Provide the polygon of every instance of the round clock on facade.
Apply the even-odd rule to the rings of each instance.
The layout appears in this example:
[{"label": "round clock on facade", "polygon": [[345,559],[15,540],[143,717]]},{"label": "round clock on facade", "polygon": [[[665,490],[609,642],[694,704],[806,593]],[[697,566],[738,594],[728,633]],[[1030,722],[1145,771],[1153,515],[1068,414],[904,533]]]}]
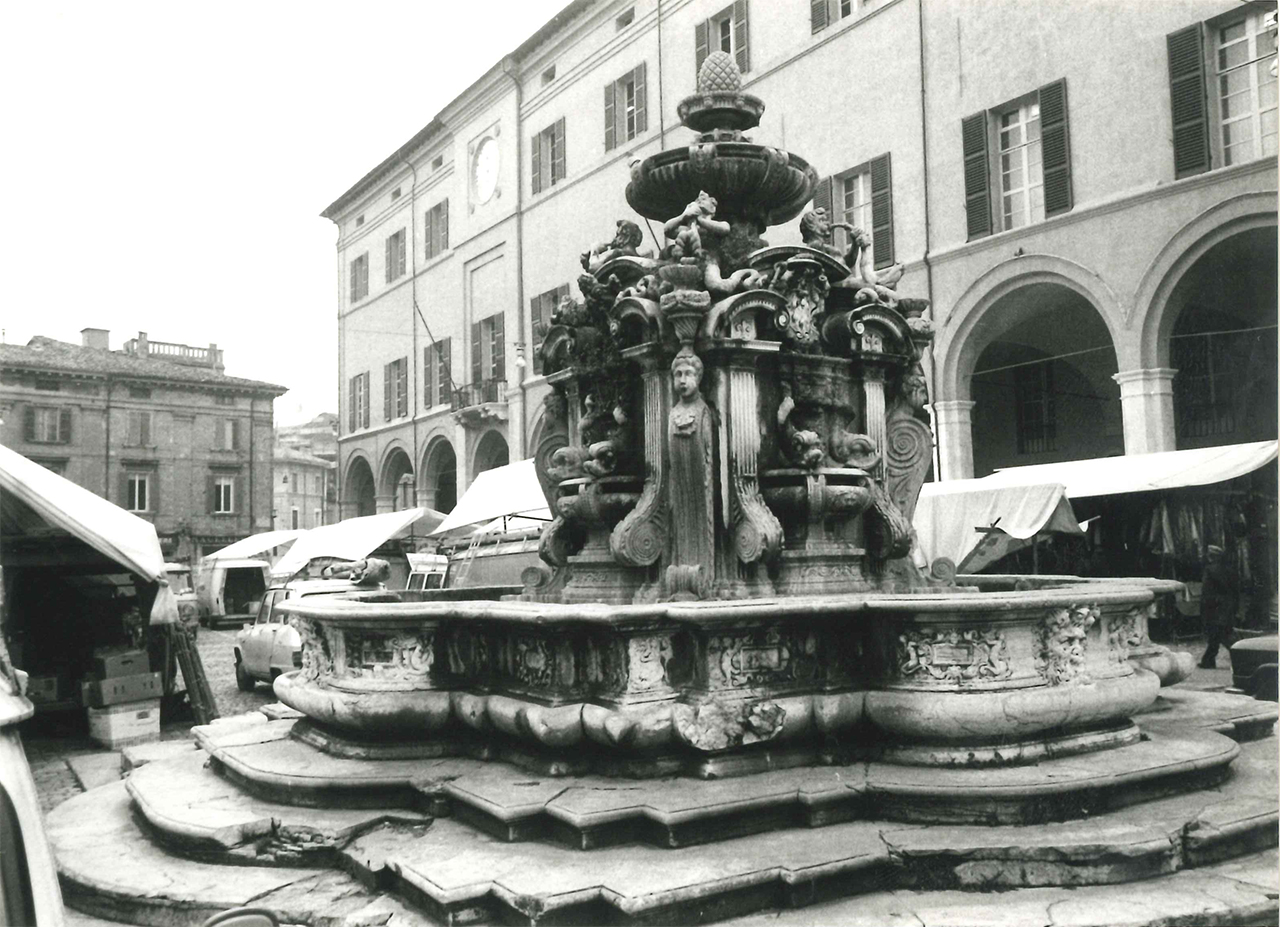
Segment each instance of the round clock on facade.
[{"label": "round clock on facade", "polygon": [[476,203],[486,203],[493,195],[497,184],[499,164],[499,148],[496,139],[490,137],[484,139],[477,148],[473,157],[472,172],[472,185]]}]

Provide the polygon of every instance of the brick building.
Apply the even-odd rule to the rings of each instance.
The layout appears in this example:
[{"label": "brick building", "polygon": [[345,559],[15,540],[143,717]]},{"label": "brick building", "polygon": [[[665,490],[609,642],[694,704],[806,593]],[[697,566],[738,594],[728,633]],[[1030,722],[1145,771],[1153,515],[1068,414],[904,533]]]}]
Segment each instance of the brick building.
[{"label": "brick building", "polygon": [[126,342],[121,350],[110,350],[107,330],[85,328],[80,346],[37,335],[27,345],[0,345],[0,442],[155,524],[167,558],[193,561],[210,551],[272,526],[273,399],[287,391],[284,386],[226,375],[217,345],[199,347],[150,341],[144,332]]}]

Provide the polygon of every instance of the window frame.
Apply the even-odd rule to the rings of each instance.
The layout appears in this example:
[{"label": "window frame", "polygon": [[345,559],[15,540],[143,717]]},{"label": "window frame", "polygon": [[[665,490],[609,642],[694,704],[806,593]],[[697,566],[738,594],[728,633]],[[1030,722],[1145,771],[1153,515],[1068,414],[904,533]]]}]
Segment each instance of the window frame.
[{"label": "window frame", "polygon": [[[135,410],[127,410],[127,428],[125,436],[125,445],[132,447],[154,447],[154,419],[152,410]],[[135,430],[135,422],[137,422],[137,426]]]},{"label": "window frame", "polygon": [[352,259],[349,263],[349,300],[351,304],[358,303],[369,296],[369,256],[367,251]]},{"label": "window frame", "polygon": [[232,476],[214,474],[213,479],[213,485],[214,495],[212,511],[212,515],[232,515],[237,514],[236,509],[235,489],[236,477]]},{"label": "window frame", "polygon": [[[26,406],[24,426],[24,439],[27,443],[38,444],[70,444],[73,431],[71,419],[72,412],[70,407],[33,404]],[[55,437],[48,437],[50,432],[49,425],[50,421],[53,425],[52,432]]]},{"label": "window frame", "polygon": [[647,62],[641,62],[623,75],[606,85],[604,89],[605,151],[610,151],[648,132],[647,111]]},{"label": "window frame", "polygon": [[385,282],[389,284],[403,276],[407,273],[406,260],[406,231],[403,227],[386,238],[386,257]]},{"label": "window frame", "polygon": [[729,5],[696,24],[694,34],[695,56],[695,73],[700,70],[705,59],[711,50],[711,39],[716,38],[716,50],[722,50],[722,25],[727,21],[728,34],[731,48],[729,52],[734,58],[740,72],[745,75],[750,69],[750,32],[748,0],[735,0]]},{"label": "window frame", "polygon": [[[126,490],[123,508],[127,511],[135,513],[150,513],[153,494],[151,490],[151,482],[154,476],[153,472],[138,470],[127,470],[125,474],[125,482]],[[141,487],[141,505],[138,505],[139,487]]]},{"label": "window frame", "polygon": [[426,212],[424,218],[424,251],[426,260],[430,261],[446,253],[449,249],[449,219],[448,198],[446,197],[429,208]]},{"label": "window frame", "polygon": [[536,195],[549,189],[567,177],[567,166],[565,118],[561,117],[534,135],[531,144],[531,193]]},{"label": "window frame", "polygon": [[[1039,91],[1034,91],[989,111],[990,117],[988,121],[991,185],[997,207],[992,210],[994,232],[1006,231],[1038,224],[1045,220],[1043,146]],[[1006,155],[1017,155],[1024,182],[1016,189],[1006,189],[1003,162]],[[1005,149],[1002,138],[1007,130],[1002,121],[1015,112],[1020,117],[1016,125],[1021,133],[1022,141],[1017,145]],[[1006,201],[1017,194],[1023,196],[1022,219],[1017,225],[1006,217],[1007,208]],[[1031,165],[1030,156],[1033,146],[1035,154],[1036,183],[1031,182]],[[1039,192],[1039,214],[1037,218],[1033,194]],[[1029,139],[1028,127],[1035,123],[1035,139]],[[1030,115],[1034,109],[1034,119]]]},{"label": "window frame", "polygon": [[[1266,15],[1276,10],[1250,6],[1242,10],[1233,10],[1206,21],[1202,41],[1209,115],[1212,123],[1211,140],[1211,166],[1227,167],[1275,157],[1276,151],[1267,152],[1262,144],[1262,112],[1259,89],[1265,83],[1277,83],[1275,78],[1268,82],[1258,82],[1257,68],[1276,55],[1275,49],[1263,55],[1257,54],[1257,40],[1269,31],[1265,25]],[[1251,106],[1246,116],[1231,120],[1234,125],[1248,118],[1251,128],[1252,155],[1232,163],[1228,161],[1228,145],[1225,138],[1226,121],[1221,90],[1222,74],[1248,67]],[[1224,71],[1220,70],[1220,38],[1222,32],[1238,24],[1246,26],[1243,41],[1248,42],[1247,60]],[[1280,108],[1273,106],[1271,110],[1280,120]],[[1280,96],[1280,84],[1277,84],[1277,96]],[[1250,32],[1251,25],[1258,27]]]}]

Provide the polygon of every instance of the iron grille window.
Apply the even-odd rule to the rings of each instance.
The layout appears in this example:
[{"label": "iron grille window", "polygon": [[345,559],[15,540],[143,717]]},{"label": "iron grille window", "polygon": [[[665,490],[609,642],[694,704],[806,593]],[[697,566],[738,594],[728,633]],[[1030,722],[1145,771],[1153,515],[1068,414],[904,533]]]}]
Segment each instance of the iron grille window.
[{"label": "iron grille window", "polygon": [[1014,371],[1017,453],[1022,454],[1042,453],[1056,450],[1056,425],[1052,363],[1047,361],[1016,367]]},{"label": "iron grille window", "polygon": [[1234,384],[1238,372],[1234,363],[1239,333],[1174,337],[1170,344],[1172,364],[1178,372],[1174,380],[1175,427],[1179,438],[1195,438],[1230,434],[1235,431]]}]

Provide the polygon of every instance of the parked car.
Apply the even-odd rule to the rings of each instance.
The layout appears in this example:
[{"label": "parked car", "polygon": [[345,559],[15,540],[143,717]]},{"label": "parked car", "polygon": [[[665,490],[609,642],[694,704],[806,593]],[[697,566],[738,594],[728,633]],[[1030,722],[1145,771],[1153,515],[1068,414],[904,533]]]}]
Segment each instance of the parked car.
[{"label": "parked car", "polygon": [[412,570],[406,583],[405,590],[424,590],[437,589],[443,586],[448,564],[448,557],[442,554],[422,553],[407,553],[407,558]]},{"label": "parked car", "polygon": [[267,589],[269,565],[266,561],[251,559],[219,559],[203,562],[195,578],[200,621],[212,629],[222,624],[232,625],[253,619],[263,595]]},{"label": "parked car", "polygon": [[301,667],[301,640],[298,632],[278,609],[279,605],[287,600],[352,593],[369,593],[381,588],[358,584],[342,579],[323,579],[319,580],[296,580],[269,588],[263,595],[254,622],[244,624],[243,629],[237,633],[234,648],[236,683],[242,691],[252,691],[258,681],[273,682],[276,676]]},{"label": "parked car", "polygon": [[178,563],[165,563],[165,570],[169,585],[177,600],[180,621],[189,634],[192,641],[196,640],[200,624],[197,594],[192,584],[192,576],[190,566]]},{"label": "parked car", "polygon": [[1273,633],[1238,641],[1229,648],[1233,686],[1245,694],[1251,695],[1258,699],[1277,701],[1277,669],[1278,665],[1277,652],[1278,636]]}]

